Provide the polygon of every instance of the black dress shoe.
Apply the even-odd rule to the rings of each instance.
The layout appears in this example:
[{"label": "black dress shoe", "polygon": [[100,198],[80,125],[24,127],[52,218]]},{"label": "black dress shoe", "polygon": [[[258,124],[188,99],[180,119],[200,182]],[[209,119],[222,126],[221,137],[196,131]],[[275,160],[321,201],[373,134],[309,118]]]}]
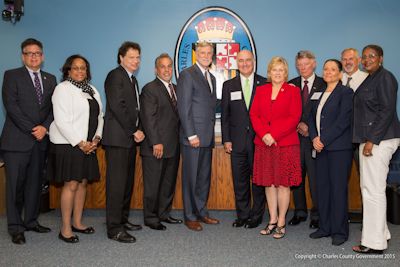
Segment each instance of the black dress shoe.
[{"label": "black dress shoe", "polygon": [[127,230],[132,231],[137,231],[142,229],[142,226],[141,225],[137,225],[129,222],[127,222],[124,224],[124,228]]},{"label": "black dress shoe", "polygon": [[241,219],[236,219],[232,224],[232,226],[237,228],[240,227],[241,227],[245,225],[247,220]]},{"label": "black dress shoe", "polygon": [[306,221],[307,217],[303,217],[295,215],[294,215],[290,221],[287,223],[290,225],[297,225],[301,222]]},{"label": "black dress shoe", "polygon": [[309,226],[311,229],[318,229],[319,227],[319,221],[317,220],[311,220]]},{"label": "black dress shoe", "polygon": [[160,223],[155,223],[153,224],[145,224],[145,225],[154,230],[166,230],[166,226]]},{"label": "black dress shoe", "polygon": [[245,224],[244,226],[245,228],[249,228],[249,229],[258,227],[261,223],[262,219],[255,220],[253,219],[248,219]]},{"label": "black dress shoe", "polygon": [[14,244],[18,244],[21,245],[26,243],[25,237],[23,232],[19,233],[17,233],[12,235],[12,241]]},{"label": "black dress shoe", "polygon": [[80,229],[76,228],[73,226],[71,226],[71,228],[73,232],[77,232],[85,234],[91,234],[95,233],[95,229],[92,227],[88,227],[84,229]]},{"label": "black dress shoe", "polygon": [[79,239],[77,235],[74,235],[70,237],[64,237],[61,232],[60,232],[58,236],[59,239],[67,243],[75,243],[79,242]]},{"label": "black dress shoe", "polygon": [[313,239],[317,239],[325,237],[329,237],[331,235],[326,233],[325,233],[319,230],[318,230],[314,232],[309,235],[309,237]]},{"label": "black dress shoe", "polygon": [[183,223],[183,220],[177,219],[174,218],[170,216],[170,217],[167,218],[162,220],[162,222],[164,222],[170,224],[179,224]]},{"label": "black dress shoe", "polygon": [[51,231],[51,229],[47,227],[43,226],[39,224],[37,224],[37,225],[31,228],[26,229],[29,231],[33,231],[39,233],[47,233]]},{"label": "black dress shoe", "polygon": [[360,246],[356,246],[352,248],[354,252],[364,254],[383,254],[383,250],[378,250],[366,247],[362,245],[358,245]]},{"label": "black dress shoe", "polygon": [[135,243],[136,241],[135,237],[134,237],[128,233],[124,231],[121,231],[114,235],[108,235],[108,238],[119,242],[126,243]]},{"label": "black dress shoe", "polygon": [[336,246],[340,246],[341,245],[347,241],[347,239],[343,238],[332,238],[332,245]]}]

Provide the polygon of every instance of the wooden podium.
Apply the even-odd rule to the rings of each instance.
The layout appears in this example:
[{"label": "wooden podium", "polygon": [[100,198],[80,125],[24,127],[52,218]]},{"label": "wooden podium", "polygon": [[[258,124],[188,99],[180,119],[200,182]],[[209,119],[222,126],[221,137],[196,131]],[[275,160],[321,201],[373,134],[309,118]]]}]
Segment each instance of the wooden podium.
[{"label": "wooden podium", "polygon": [[[218,145],[213,149],[212,172],[210,191],[207,208],[217,210],[234,210],[235,206],[231,168],[230,159],[230,155],[225,153],[222,145]],[[99,181],[89,184],[87,190],[85,208],[98,209],[104,209],[106,204],[105,183],[106,174],[105,151],[100,147],[97,152],[101,177]],[[131,205],[132,209],[143,209],[143,182],[141,158],[138,151],[136,158],[135,180],[132,200]],[[349,184],[349,210],[354,211],[361,210],[361,198],[359,184],[359,178],[354,162],[353,164]],[[181,186],[181,164],[178,173],[175,196],[173,202],[173,209],[183,209]],[[61,186],[52,184],[50,187],[50,208],[60,208],[60,198]],[[308,208],[312,206],[309,190],[306,191]],[[292,200],[289,208],[293,208],[293,200]]]}]

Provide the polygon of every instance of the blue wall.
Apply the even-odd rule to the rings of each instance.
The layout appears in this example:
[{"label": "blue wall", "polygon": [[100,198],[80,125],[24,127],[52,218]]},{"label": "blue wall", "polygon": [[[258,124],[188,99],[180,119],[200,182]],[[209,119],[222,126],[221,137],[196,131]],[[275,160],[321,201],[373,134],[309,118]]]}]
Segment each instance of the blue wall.
[{"label": "blue wall", "polygon": [[[153,62],[155,57],[162,52],[167,52],[173,56],[177,38],[185,22],[197,11],[208,6],[224,6],[237,13],[245,21],[253,35],[258,55],[258,72],[265,76],[267,63],[274,54],[284,56],[290,63],[290,77],[297,75],[294,65],[294,56],[299,49],[308,49],[313,51],[318,59],[317,73],[321,73],[321,65],[325,59],[334,57],[339,58],[341,50],[346,47],[354,47],[360,49],[367,44],[374,43],[381,45],[385,53],[385,66],[400,79],[400,54],[399,50],[400,38],[400,0],[338,0],[334,1],[312,0],[282,0],[278,1],[264,0],[226,0],[222,1],[192,0],[122,0],[116,1],[102,0],[25,0],[25,14],[17,24],[13,25],[9,22],[0,21],[0,83],[2,83],[4,71],[21,65],[19,44],[26,38],[35,37],[44,43],[45,61],[43,69],[56,75],[59,80],[61,75],[60,68],[68,56],[74,53],[79,53],[87,57],[92,66],[93,83],[104,96],[103,82],[108,71],[116,66],[116,57],[117,49],[124,40],[138,41],[142,47],[142,63],[138,78],[141,87],[154,78]],[[4,109],[0,109],[0,130],[4,121]]]}]

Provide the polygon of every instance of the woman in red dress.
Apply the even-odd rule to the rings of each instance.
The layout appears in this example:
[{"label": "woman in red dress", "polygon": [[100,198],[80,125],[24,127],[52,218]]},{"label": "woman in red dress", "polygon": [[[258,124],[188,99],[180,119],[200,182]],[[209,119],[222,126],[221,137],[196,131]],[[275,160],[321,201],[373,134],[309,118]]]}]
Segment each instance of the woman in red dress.
[{"label": "woman in red dress", "polygon": [[288,65],[285,59],[281,57],[273,57],[268,66],[268,79],[271,83],[257,87],[255,95],[250,112],[250,118],[257,137],[254,138],[255,148],[253,178],[253,183],[266,187],[266,194],[270,218],[267,226],[260,232],[263,236],[273,234],[274,238],[279,239],[284,237],[286,231],[285,226],[286,214],[289,206],[290,198],[290,186],[298,186],[301,182],[300,148],[298,135],[296,129],[302,112],[300,89],[286,82],[288,77]]}]

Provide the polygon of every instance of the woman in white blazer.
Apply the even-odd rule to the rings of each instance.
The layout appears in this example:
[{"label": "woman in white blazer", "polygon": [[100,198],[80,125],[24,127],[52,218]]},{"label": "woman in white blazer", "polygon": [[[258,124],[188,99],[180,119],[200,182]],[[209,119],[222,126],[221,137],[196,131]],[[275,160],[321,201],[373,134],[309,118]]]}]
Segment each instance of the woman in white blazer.
[{"label": "woman in white blazer", "polygon": [[79,55],[72,55],[67,59],[62,68],[63,75],[62,82],[56,87],[52,97],[54,120],[50,127],[49,136],[51,141],[48,164],[48,178],[63,184],[61,199],[62,225],[58,238],[68,243],[76,243],[80,239],[72,232],[77,232],[85,234],[91,234],[95,232],[94,228],[85,226],[82,222],[82,214],[85,201],[87,183],[96,180],[100,177],[97,159],[95,152],[102,136],[103,122],[102,103],[98,92],[89,82],[91,78],[89,62],[83,57]]}]

